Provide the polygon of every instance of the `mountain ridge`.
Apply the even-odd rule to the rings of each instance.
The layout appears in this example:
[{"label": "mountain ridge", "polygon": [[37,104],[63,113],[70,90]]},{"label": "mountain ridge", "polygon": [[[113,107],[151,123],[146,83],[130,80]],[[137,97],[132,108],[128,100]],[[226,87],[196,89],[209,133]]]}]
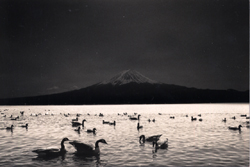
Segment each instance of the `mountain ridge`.
[{"label": "mountain ridge", "polygon": [[249,90],[245,91],[239,91],[230,89],[226,90],[218,90],[206,89],[190,88],[183,86],[162,83],[154,81],[133,70],[126,70],[108,80],[83,88],[76,90],[54,94],[29,97],[6,99],[0,99],[0,104],[3,105],[81,105],[85,105],[92,104],[90,105],[103,104],[165,104],[188,103],[234,103],[249,102]]}]

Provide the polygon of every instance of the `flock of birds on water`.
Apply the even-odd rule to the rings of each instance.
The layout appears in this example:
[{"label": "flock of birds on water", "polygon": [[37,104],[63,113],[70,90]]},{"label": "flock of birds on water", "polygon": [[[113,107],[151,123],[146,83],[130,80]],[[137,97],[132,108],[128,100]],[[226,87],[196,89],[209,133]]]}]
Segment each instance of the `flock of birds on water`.
[{"label": "flock of birds on water", "polygon": [[[100,153],[99,143],[105,144],[109,144],[104,140],[106,139],[100,139],[95,142],[95,146],[94,147],[88,144],[82,143],[84,142],[74,140],[70,140],[67,138],[63,138],[61,142],[61,146],[60,149],[51,148],[49,149],[38,149],[31,151],[35,153],[40,157],[56,157],[65,155],[67,151],[64,146],[64,142],[68,141],[76,150],[76,154],[80,155],[91,156],[99,155]],[[144,144],[147,142],[152,143],[155,153],[159,149],[167,149],[168,147],[168,137],[164,142],[160,143],[158,142],[162,134],[158,134],[160,135],[155,135],[147,137],[146,138],[144,134],[139,137],[139,142],[140,144]],[[78,122],[81,115],[82,114],[76,114],[76,119],[72,119],[71,123],[73,127],[77,127],[77,129],[73,129],[79,133],[84,126],[84,122],[87,120],[83,118],[82,122]],[[137,125],[137,129],[138,131],[144,127],[142,126],[141,126],[139,122],[141,114],[134,113],[133,115],[129,115],[126,113],[121,114],[117,114],[123,116],[128,116],[129,120],[136,120],[138,121]],[[12,115],[8,118],[13,121],[17,120],[24,115],[24,111],[20,111],[20,116],[14,117]],[[228,130],[241,131],[242,124],[237,127],[228,126]],[[111,122],[103,120],[101,124],[106,124],[114,126],[116,126],[116,121]],[[199,119],[195,118],[196,117],[191,116],[191,121],[198,121],[196,120],[203,121],[200,114],[198,115]],[[96,128],[92,128],[94,129],[87,129],[86,133],[91,133],[95,134],[96,132]],[[11,127],[6,127],[6,130],[9,131],[13,132],[14,126],[14,125],[9,126]],[[24,125],[19,126],[19,127],[28,129],[28,123]],[[62,115],[66,117],[70,116],[70,113],[66,114],[59,113]],[[244,117],[249,120],[249,116],[245,115],[240,115],[240,117]],[[146,121],[150,122],[154,122],[157,120],[153,119],[149,119]],[[43,115],[40,113],[38,114],[32,114],[29,116],[36,116]],[[100,115],[95,114],[95,116],[104,117],[103,113],[98,114]],[[0,112],[2,116],[7,118],[7,117],[0,109]],[[246,127],[249,128],[249,121],[246,121]],[[175,119],[175,117],[170,115],[170,119]],[[227,120],[225,117],[222,121],[222,122],[226,122]],[[236,118],[235,116],[230,118],[235,120]],[[44,113],[46,114],[44,115],[54,115],[52,114]],[[8,112],[8,109],[3,110]],[[158,115],[163,115],[160,113],[158,113]],[[188,115],[185,116],[188,117]],[[91,114],[86,114],[89,115]]]}]

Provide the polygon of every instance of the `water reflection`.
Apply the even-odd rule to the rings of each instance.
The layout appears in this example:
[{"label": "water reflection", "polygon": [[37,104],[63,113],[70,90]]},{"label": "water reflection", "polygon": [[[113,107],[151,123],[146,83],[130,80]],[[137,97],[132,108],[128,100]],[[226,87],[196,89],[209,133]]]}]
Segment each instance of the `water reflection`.
[{"label": "water reflection", "polygon": [[43,161],[58,160],[63,160],[61,161],[65,160],[66,156],[66,154],[62,154],[59,156],[39,156],[39,154],[36,158],[32,158],[32,161]]},{"label": "water reflection", "polygon": [[100,158],[100,155],[86,155],[75,152],[73,157],[72,157],[75,162],[85,162],[83,163],[90,166],[94,166],[90,164],[96,164],[96,166],[104,166],[106,165],[102,164],[102,162]]}]

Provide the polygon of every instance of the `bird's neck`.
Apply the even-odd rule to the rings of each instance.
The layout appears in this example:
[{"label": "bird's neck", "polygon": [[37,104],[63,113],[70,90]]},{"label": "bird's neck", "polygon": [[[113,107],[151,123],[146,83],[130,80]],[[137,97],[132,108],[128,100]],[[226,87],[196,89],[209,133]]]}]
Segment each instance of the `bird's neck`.
[{"label": "bird's neck", "polygon": [[98,148],[99,150],[99,142],[101,141],[97,140],[99,141],[96,141],[95,145],[95,149],[97,149]]},{"label": "bird's neck", "polygon": [[61,147],[60,151],[65,151],[64,141],[61,141]]}]

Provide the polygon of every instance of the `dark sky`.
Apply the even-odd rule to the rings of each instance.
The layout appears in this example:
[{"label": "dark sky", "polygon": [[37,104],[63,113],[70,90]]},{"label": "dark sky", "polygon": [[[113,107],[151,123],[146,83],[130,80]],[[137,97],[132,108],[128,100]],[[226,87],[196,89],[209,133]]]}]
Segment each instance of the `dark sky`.
[{"label": "dark sky", "polygon": [[66,91],[88,86],[110,78],[122,71],[128,69],[136,70],[151,79],[165,83],[207,89],[226,89],[247,90],[249,86],[249,0],[52,0],[0,0],[0,7],[0,98],[38,95]]}]

